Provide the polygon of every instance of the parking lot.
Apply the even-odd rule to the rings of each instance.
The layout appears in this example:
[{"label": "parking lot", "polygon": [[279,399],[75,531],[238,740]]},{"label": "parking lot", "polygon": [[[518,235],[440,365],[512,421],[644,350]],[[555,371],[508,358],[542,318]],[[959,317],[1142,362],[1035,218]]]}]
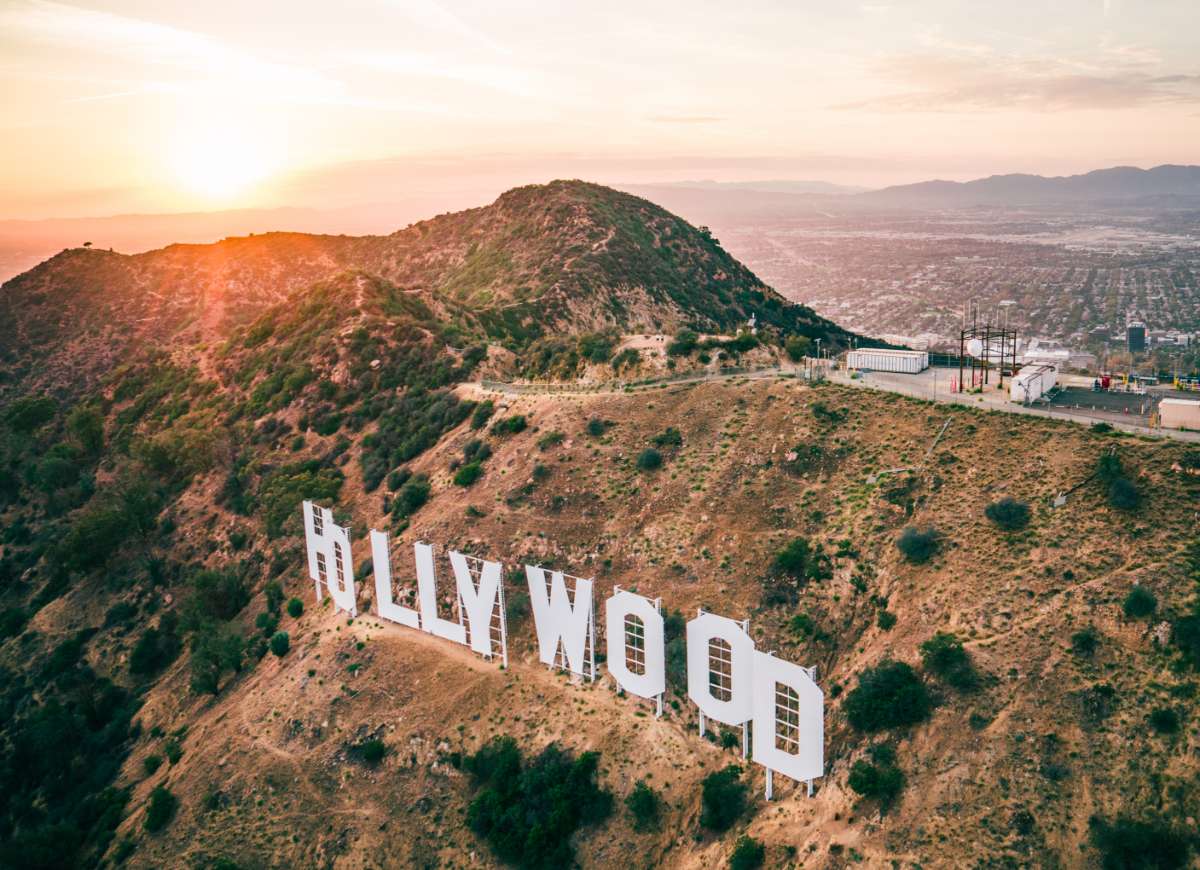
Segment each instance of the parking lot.
[{"label": "parking lot", "polygon": [[1056,392],[1049,403],[1051,407],[1073,410],[1101,419],[1113,420],[1145,424],[1156,406],[1157,397],[1152,393],[1143,394],[1093,391],[1083,387],[1065,387]]}]

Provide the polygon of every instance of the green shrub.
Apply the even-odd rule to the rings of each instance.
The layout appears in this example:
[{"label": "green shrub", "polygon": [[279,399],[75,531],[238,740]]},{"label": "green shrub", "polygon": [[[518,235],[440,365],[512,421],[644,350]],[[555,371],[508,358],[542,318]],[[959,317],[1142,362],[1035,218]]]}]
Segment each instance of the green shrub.
[{"label": "green shrub", "polygon": [[482,463],[492,456],[492,451],[486,442],[480,439],[473,439],[464,446],[462,453],[464,462],[478,462]]},{"label": "green shrub", "polygon": [[495,411],[495,406],[493,401],[489,399],[481,402],[475,407],[471,417],[470,426],[471,430],[477,430],[482,429]]},{"label": "green shrub", "polygon": [[286,655],[290,648],[290,640],[288,632],[284,631],[279,631],[270,638],[270,651],[278,657]]},{"label": "green shrub", "polygon": [[735,765],[730,765],[709,775],[702,781],[702,811],[699,823],[704,827],[718,832],[728,830],[745,812],[747,804],[747,786],[741,779],[741,768]]},{"label": "green shrub", "polygon": [[757,870],[762,867],[765,859],[765,847],[761,842],[748,835],[743,835],[738,839],[730,856],[729,865],[730,870]]},{"label": "green shrub", "polygon": [[683,442],[682,436],[678,429],[674,427],[669,427],[662,432],[656,435],[650,440],[655,447],[664,448],[680,447]]},{"label": "green shrub", "polygon": [[1152,870],[1173,870],[1187,866],[1190,850],[1187,836],[1171,827],[1168,823],[1156,819],[1143,821],[1120,816],[1111,823],[1095,817],[1090,820],[1090,838],[1101,854],[1101,866],[1106,870],[1132,870],[1137,867]]},{"label": "green shrub", "polygon": [[431,485],[427,476],[423,474],[414,476],[401,486],[395,497],[392,509],[392,515],[399,519],[407,518],[416,512],[427,502],[431,492]]},{"label": "green shrub", "polygon": [[164,744],[164,752],[170,764],[174,765],[178,763],[182,756],[183,752],[182,747],[176,738],[170,738]]},{"label": "green shrub", "polygon": [[789,359],[793,362],[799,363],[808,353],[810,346],[810,340],[803,336],[794,335],[788,337],[785,343],[785,350]]},{"label": "green shrub", "polygon": [[1141,499],[1140,493],[1135,484],[1127,478],[1118,478],[1110,483],[1108,489],[1108,500],[1111,506],[1128,513],[1134,511],[1139,507]]},{"label": "green shrub", "polygon": [[1178,732],[1180,724],[1179,716],[1175,709],[1171,708],[1157,708],[1150,713],[1148,720],[1152,728],[1157,732],[1161,734],[1172,734]]},{"label": "green shrub", "polygon": [[870,799],[877,799],[884,808],[890,807],[902,791],[905,779],[902,771],[896,766],[894,748],[887,744],[878,744],[869,750],[870,760],[860,759],[853,764],[849,775],[848,784],[856,793]]},{"label": "green shrub", "polygon": [[1172,631],[1171,636],[1172,642],[1179,650],[1185,664],[1193,669],[1200,670],[1200,613],[1193,613],[1176,619],[1172,624]]},{"label": "green shrub", "polygon": [[151,627],[142,634],[130,654],[129,663],[130,673],[139,676],[145,676],[157,673],[175,660],[181,651],[182,644],[175,630],[175,620],[173,612],[163,616],[158,628]]},{"label": "green shrub", "polygon": [[387,752],[387,745],[380,738],[368,738],[352,747],[351,754],[371,766],[376,766],[382,761]]},{"label": "green shrub", "polygon": [[1142,618],[1152,615],[1157,608],[1157,598],[1150,590],[1140,585],[1135,585],[1126,596],[1123,603],[1123,611],[1126,617],[1135,619]]},{"label": "green shrub", "polygon": [[311,460],[281,467],[265,476],[260,487],[259,500],[263,507],[266,530],[269,537],[274,538],[283,535],[287,527],[300,529],[302,520],[300,510],[301,502],[307,499],[327,503],[336,501],[344,479],[342,472],[338,469],[322,465],[319,460]]},{"label": "green shrub", "polygon": [[643,471],[651,471],[659,469],[662,465],[663,461],[662,456],[659,451],[653,448],[645,448],[638,456],[636,462],[637,468]]},{"label": "green shrub", "polygon": [[199,627],[193,637],[190,661],[192,691],[199,693],[218,694],[221,676],[229,670],[239,673],[243,665],[244,642],[240,634],[228,627],[206,624]]},{"label": "green shrub", "polygon": [[143,758],[143,767],[144,771],[147,776],[153,775],[160,767],[163,761],[162,757],[156,754],[149,754]]},{"label": "green shrub", "polygon": [[1078,656],[1089,659],[1098,647],[1100,636],[1093,626],[1088,626],[1072,634],[1070,639],[1072,650]]},{"label": "green shrub", "polygon": [[885,609],[880,609],[877,614],[877,624],[880,629],[887,631],[894,627],[897,621],[897,617],[891,612]]},{"label": "green shrub", "polygon": [[832,561],[819,544],[812,546],[807,539],[800,537],[791,540],[775,557],[773,566],[775,571],[797,580],[803,586],[810,582],[817,582],[831,579],[833,575]]},{"label": "green shrub", "polygon": [[492,426],[492,432],[498,435],[503,436],[517,434],[525,430],[528,424],[525,415],[513,415],[496,421]]},{"label": "green shrub", "polygon": [[988,505],[985,510],[986,517],[1003,530],[1010,531],[1022,529],[1028,525],[1030,518],[1030,509],[1028,504],[1009,497],[1005,497]]},{"label": "green shrub", "polygon": [[537,445],[540,450],[545,451],[562,444],[565,439],[565,433],[559,430],[553,430],[540,437],[537,442]]},{"label": "green shrub", "polygon": [[265,611],[257,615],[255,622],[256,626],[264,636],[269,637],[275,633],[279,623],[279,617],[275,614],[268,611]]},{"label": "green shrub", "polygon": [[304,606],[301,599],[293,597],[289,601],[287,605],[287,611],[289,616],[293,618],[298,618],[303,614]]},{"label": "green shrub", "polygon": [[979,680],[969,654],[963,646],[962,642],[950,633],[939,632],[919,646],[924,668],[942,679],[948,684],[962,691],[970,691],[977,687]]},{"label": "green shrub", "polygon": [[594,437],[601,437],[606,433],[608,426],[606,422],[599,418],[591,418],[586,425],[586,430],[588,434]]},{"label": "green shrub", "polygon": [[211,621],[226,621],[232,619],[249,603],[250,593],[239,576],[228,572],[202,569],[191,577],[191,594],[182,606],[184,628],[191,629]]},{"label": "green shrub", "polygon": [[910,564],[921,564],[927,562],[937,551],[939,547],[939,535],[935,529],[931,528],[921,529],[911,526],[904,529],[897,541],[897,546]]},{"label": "green shrub", "polygon": [[860,731],[871,732],[911,726],[927,719],[932,711],[932,702],[927,687],[918,674],[907,663],[885,660],[878,665],[859,674],[858,685],[848,695],[844,703],[844,709],[850,725]]},{"label": "green shrub", "polygon": [[657,792],[643,780],[638,780],[633,789],[626,798],[626,806],[633,820],[634,830],[643,831],[658,829],[661,810],[661,799]]},{"label": "green shrub", "polygon": [[160,784],[151,792],[144,821],[144,828],[151,833],[156,833],[166,827],[175,815],[179,800],[168,790]]},{"label": "green shrub", "polygon": [[670,356],[686,356],[696,349],[699,340],[699,336],[696,332],[689,330],[683,330],[675,335],[673,339],[666,345],[666,353]]},{"label": "green shrub", "polygon": [[10,404],[5,415],[5,420],[14,431],[25,434],[31,433],[53,419],[57,408],[55,401],[48,397],[31,397],[19,398]]},{"label": "green shrub", "polygon": [[551,743],[534,759],[526,762],[512,737],[497,737],[464,760],[464,766],[478,791],[468,808],[468,824],[475,833],[486,841],[502,861],[526,868],[555,868],[572,866],[575,862],[571,838],[580,827],[602,821],[612,812],[612,795],[596,784],[599,753],[586,752],[575,758]]},{"label": "green shrub", "polygon": [[483,474],[483,466],[478,462],[472,462],[460,467],[455,474],[453,480],[454,484],[461,487],[469,487],[475,483]]}]

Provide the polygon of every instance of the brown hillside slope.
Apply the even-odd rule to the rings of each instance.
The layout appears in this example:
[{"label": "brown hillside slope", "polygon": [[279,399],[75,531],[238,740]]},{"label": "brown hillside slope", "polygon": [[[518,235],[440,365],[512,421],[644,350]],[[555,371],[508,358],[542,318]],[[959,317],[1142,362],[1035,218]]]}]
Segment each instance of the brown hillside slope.
[{"label": "brown hillside slope", "polygon": [[76,395],[147,344],[202,355],[204,344],[226,340],[234,330],[273,310],[302,302],[312,286],[351,271],[439,300],[463,334],[518,348],[545,334],[570,334],[610,328],[622,332],[674,332],[686,326],[712,331],[733,330],[754,314],[761,324],[845,344],[849,334],[805,308],[787,303],[730,255],[709,234],[646,200],[582,181],[557,181],[508,191],[490,205],[419,222],[388,236],[349,237],[278,233],[227,239],[213,245],[177,245],[132,256],[101,250],[70,249],[0,286],[0,360],[8,379],[25,389],[48,389]]},{"label": "brown hillside slope", "polygon": [[[660,832],[635,834],[623,812],[578,837],[583,865],[723,867],[738,832],[747,831],[768,844],[768,866],[1094,866],[1098,859],[1088,842],[1088,818],[1150,812],[1183,823],[1198,816],[1194,678],[1174,668],[1154,626],[1186,608],[1194,591],[1182,568],[1181,551],[1196,536],[1197,483],[1171,470],[1181,445],[1108,438],[1072,426],[783,381],[692,385],[637,394],[509,399],[496,416],[525,413],[533,426],[518,435],[484,435],[495,451],[472,488],[455,487],[448,470],[472,435],[465,422],[411,464],[431,477],[434,495],[395,539],[397,576],[411,579],[411,542],[420,539],[505,560],[510,594],[524,582],[517,566],[526,558],[597,578],[601,601],[614,583],[658,597],[688,615],[699,605],[750,622],[760,648],[818,667],[827,699],[827,774],[812,798],[785,782],[772,805],[761,802],[761,772],[752,766],[755,811],[723,838],[699,829],[699,779],[738,757],[696,737],[694,709],[674,683],[665,719],[655,722],[647,704],[614,693],[608,680],[577,686],[537,664],[530,616],[511,624],[512,668],[505,672],[457,647],[375,618],[370,580],[360,585],[358,620],[315,606],[296,537],[270,543],[256,531],[247,550],[286,552],[286,590],[307,602],[303,617],[284,620],[293,648],[282,660],[269,656],[212,701],[189,694],[184,658],[150,691],[139,716],[145,730],[120,779],[133,786],[132,812],[119,831],[138,842],[128,866],[179,866],[221,856],[245,866],[487,866],[492,856],[463,824],[472,789],[451,760],[497,734],[512,734],[531,751],[551,742],[602,752],[602,783],[621,799],[641,777],[663,791],[668,803]],[[848,790],[847,771],[874,740],[849,728],[841,704],[859,672],[888,656],[918,664],[917,646],[941,629],[962,637],[984,679],[978,691],[962,694],[928,677],[943,697],[931,720],[893,736],[908,785],[887,814]],[[794,605],[763,607],[763,589],[775,552],[798,535],[838,552],[832,578],[809,584]],[[223,543],[236,518],[213,507],[218,480],[195,481],[176,509],[185,546],[219,542],[209,562],[242,558]],[[1083,487],[1059,510],[1048,499],[1089,476],[1099,455],[1114,443],[1148,500],[1136,515],[1114,513],[1097,484]],[[363,494],[357,463],[348,463],[339,508],[354,521],[356,561],[368,556],[365,528],[387,526],[380,492]],[[33,627],[50,634],[99,618],[111,600],[81,587],[41,612]],[[893,542],[910,523],[933,524],[944,536],[943,550],[926,566],[903,562]],[[1005,494],[1031,503],[1034,517],[1026,533],[1005,535],[984,519],[983,508]],[[142,832],[142,804],[160,782],[181,798],[176,821],[159,836]],[[655,473],[639,473],[632,460],[666,425],[679,428],[684,442]],[[181,760],[146,776],[142,757],[162,748],[150,729],[184,729]],[[1150,621],[1123,618],[1120,603],[1135,581],[1157,594],[1159,615]],[[917,463],[947,416],[953,421],[927,468],[869,484],[873,471]],[[390,751],[377,768],[356,761],[349,749],[369,735],[383,738]],[[1182,714],[1179,734],[1157,735],[1146,725],[1148,711],[1168,705]],[[127,648],[118,639],[91,648],[94,668],[118,670]],[[1090,624],[1101,638],[1091,658],[1072,653],[1069,637]],[[807,472],[787,467],[790,449],[812,443],[824,450]],[[885,632],[875,619],[883,600],[898,622]],[[601,437],[585,433],[592,417],[616,423]],[[807,613],[816,631],[796,632],[790,620]],[[565,440],[539,449],[538,440],[556,430]],[[248,624],[262,605],[259,598],[240,616]]]}]

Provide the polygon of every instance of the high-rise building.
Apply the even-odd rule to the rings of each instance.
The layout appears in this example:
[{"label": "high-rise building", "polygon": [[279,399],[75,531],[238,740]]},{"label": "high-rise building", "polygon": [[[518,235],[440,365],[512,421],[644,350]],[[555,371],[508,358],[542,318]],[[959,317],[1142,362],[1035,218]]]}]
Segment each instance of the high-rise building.
[{"label": "high-rise building", "polygon": [[1126,334],[1128,352],[1140,352],[1145,350],[1146,346],[1146,325],[1140,321],[1131,321],[1127,323]]}]

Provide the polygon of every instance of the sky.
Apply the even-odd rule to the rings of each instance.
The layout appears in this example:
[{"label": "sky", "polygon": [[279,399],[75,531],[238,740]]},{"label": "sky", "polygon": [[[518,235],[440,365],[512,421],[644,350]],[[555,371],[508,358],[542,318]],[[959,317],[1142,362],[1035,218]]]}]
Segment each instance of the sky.
[{"label": "sky", "polygon": [[327,2],[130,0],[90,3],[0,0],[0,218],[41,218],[290,206],[332,209],[416,197],[453,207],[489,199],[507,187],[564,176],[627,184],[704,178],[720,180],[813,179],[870,187],[938,178],[963,180],[1002,172],[1073,173],[1114,165],[1200,164],[1200,2],[1193,0],[1069,0],[812,2],[808,0],[546,2],[542,0],[342,0]]}]

